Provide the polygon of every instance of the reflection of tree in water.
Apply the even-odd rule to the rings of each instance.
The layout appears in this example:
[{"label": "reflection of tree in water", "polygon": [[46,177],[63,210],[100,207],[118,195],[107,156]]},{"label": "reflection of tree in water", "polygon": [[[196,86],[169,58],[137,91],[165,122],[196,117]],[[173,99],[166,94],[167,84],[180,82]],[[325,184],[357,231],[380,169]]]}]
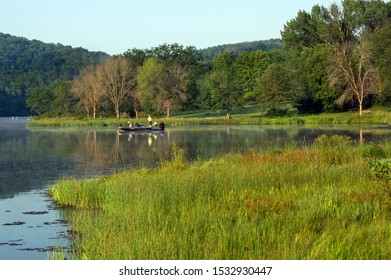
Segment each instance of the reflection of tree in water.
[{"label": "reflection of tree in water", "polygon": [[43,188],[52,180],[61,176],[62,171],[69,169],[71,163],[68,159],[63,157],[64,154],[57,156],[65,147],[56,147],[51,138],[47,134],[33,133],[25,129],[22,130],[4,131],[0,137],[0,198],[12,197],[16,194],[22,192],[26,192],[33,189]]},{"label": "reflection of tree in water", "polygon": [[84,142],[74,151],[74,156],[80,156],[83,158],[83,162],[79,162],[80,167],[89,170],[93,170],[104,174],[115,172],[124,168],[129,169],[133,169],[142,166],[154,167],[158,157],[156,154],[156,149],[150,149],[154,146],[157,146],[159,151],[165,144],[158,140],[164,136],[164,134],[151,136],[148,134],[127,134],[121,135],[112,131],[109,133],[105,133],[94,131],[90,131],[85,134]]},{"label": "reflection of tree in water", "polygon": [[295,141],[299,143],[302,139],[307,145],[313,143],[315,139],[323,134],[328,136],[337,135],[342,135],[350,137],[352,140],[357,141],[361,143],[372,143],[370,142],[378,143],[383,141],[388,138],[389,138],[391,131],[384,129],[362,128],[358,126],[356,127],[344,128],[338,127],[328,129],[322,128],[303,128],[299,129],[296,138],[295,136]]}]

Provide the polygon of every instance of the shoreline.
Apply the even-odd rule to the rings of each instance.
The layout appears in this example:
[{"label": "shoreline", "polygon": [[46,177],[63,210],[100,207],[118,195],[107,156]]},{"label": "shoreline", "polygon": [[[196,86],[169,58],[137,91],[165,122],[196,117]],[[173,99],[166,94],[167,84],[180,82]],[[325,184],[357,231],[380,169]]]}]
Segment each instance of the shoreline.
[{"label": "shoreline", "polygon": [[[239,111],[232,114],[232,118],[228,120],[216,113],[205,116],[204,111],[200,112],[185,112],[176,115],[169,119],[163,118],[153,118],[158,123],[163,122],[168,126],[186,126],[209,125],[251,125],[290,124],[294,125],[315,124],[366,124],[391,125],[391,112],[385,111],[380,109],[376,109],[369,111],[361,117],[357,112],[331,113],[325,113],[314,115],[297,115],[286,117],[265,117],[262,110],[254,112],[251,108],[243,111],[243,112]],[[130,119],[125,117],[120,119],[110,118],[94,119],[60,118],[40,118],[35,117],[28,123],[28,127],[118,127],[125,124],[129,121],[138,122],[143,124],[147,124],[147,119],[143,117],[138,119]]]}]

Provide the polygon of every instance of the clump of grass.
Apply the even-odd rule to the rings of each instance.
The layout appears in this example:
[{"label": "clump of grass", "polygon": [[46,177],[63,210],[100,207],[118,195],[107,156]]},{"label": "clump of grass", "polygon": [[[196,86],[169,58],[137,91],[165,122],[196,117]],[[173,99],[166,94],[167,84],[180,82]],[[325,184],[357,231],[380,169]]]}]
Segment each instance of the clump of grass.
[{"label": "clump of grass", "polygon": [[[228,155],[219,159],[186,163],[180,149],[173,150],[177,157],[170,163],[166,163],[156,170],[143,169],[132,173],[122,173],[92,181],[62,180],[51,189],[52,197],[61,204],[77,208],[68,213],[76,243],[73,259],[388,259],[390,255],[390,214],[386,192],[381,181],[374,179],[364,157],[372,145],[358,145],[348,139],[321,137],[313,147],[284,149],[259,152],[255,151],[242,155]],[[329,153],[333,148],[337,150],[335,155]]]}]

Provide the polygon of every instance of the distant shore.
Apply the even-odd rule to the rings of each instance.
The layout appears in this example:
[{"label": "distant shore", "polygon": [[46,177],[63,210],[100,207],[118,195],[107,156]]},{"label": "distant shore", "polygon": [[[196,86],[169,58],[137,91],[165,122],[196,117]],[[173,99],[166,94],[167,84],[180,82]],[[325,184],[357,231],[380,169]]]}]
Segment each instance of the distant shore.
[{"label": "distant shore", "polygon": [[[295,114],[291,116],[275,117],[265,116],[264,111],[260,110],[255,107],[246,107],[246,108],[232,112],[232,118],[227,120],[224,114],[203,110],[205,111],[184,112],[176,114],[169,119],[163,117],[153,118],[153,121],[159,122],[163,122],[168,126],[186,126],[216,124],[249,125],[284,124],[380,124],[391,124],[391,112],[383,109],[379,109],[367,110],[363,116],[359,116],[358,112],[327,113],[308,115]],[[147,124],[148,122],[146,117],[135,119],[128,118],[125,116],[119,119],[111,118],[81,119],[68,117],[60,118],[48,118],[34,117],[28,124],[29,127],[117,127],[123,125],[127,125],[128,122]]]}]

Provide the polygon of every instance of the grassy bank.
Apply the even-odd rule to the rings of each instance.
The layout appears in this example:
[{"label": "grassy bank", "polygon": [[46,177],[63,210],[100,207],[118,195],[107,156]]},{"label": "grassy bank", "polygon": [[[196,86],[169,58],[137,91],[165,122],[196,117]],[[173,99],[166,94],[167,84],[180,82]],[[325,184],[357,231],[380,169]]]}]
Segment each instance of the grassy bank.
[{"label": "grassy bank", "polygon": [[388,161],[380,161],[375,159],[391,157],[391,145],[359,145],[339,136],[328,138],[324,136],[317,139],[313,147],[247,153],[243,155],[228,155],[220,159],[191,163],[187,163],[183,158],[180,150],[175,150],[172,162],[163,164],[158,170],[141,170],[131,173],[123,173],[95,180],[76,181],[72,179],[59,181],[50,191],[51,196],[62,206],[72,210],[67,211],[75,238],[74,259],[389,259],[391,255],[390,201],[389,168]]},{"label": "grassy bank", "polygon": [[[264,111],[256,107],[252,106],[233,111],[231,120],[227,120],[224,113],[218,113],[210,111],[205,111],[184,112],[173,115],[169,120],[163,117],[153,119],[157,122],[164,122],[169,126],[188,126],[197,125],[220,124],[252,124],[256,125],[267,124],[391,124],[391,113],[385,110],[377,109],[366,112],[363,116],[359,116],[357,112],[331,113],[326,113],[314,115],[296,115],[284,117],[266,117]],[[73,118],[35,118],[27,125],[30,127],[63,127],[67,126],[80,127],[117,127],[121,125],[126,125],[128,121],[137,122],[147,124],[146,117],[138,119],[131,120],[127,118],[117,119],[113,119],[107,118],[86,120]]]}]

